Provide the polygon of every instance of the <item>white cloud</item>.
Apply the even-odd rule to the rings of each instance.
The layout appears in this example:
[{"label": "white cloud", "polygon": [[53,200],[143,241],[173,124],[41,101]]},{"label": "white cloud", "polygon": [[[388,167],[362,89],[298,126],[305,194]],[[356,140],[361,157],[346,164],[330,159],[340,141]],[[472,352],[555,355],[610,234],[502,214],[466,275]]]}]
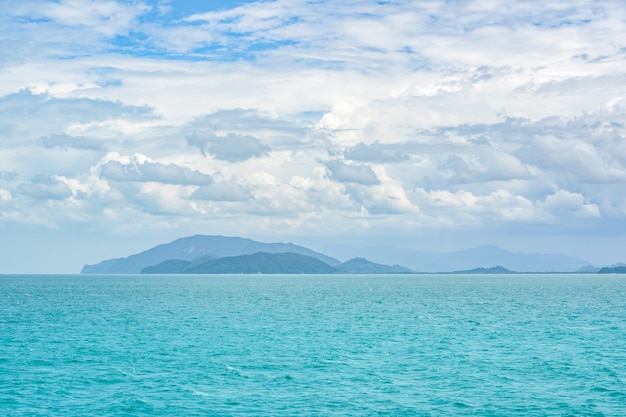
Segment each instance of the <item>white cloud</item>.
[{"label": "white cloud", "polygon": [[401,144],[382,144],[378,142],[375,142],[369,145],[361,143],[351,147],[347,147],[344,151],[344,158],[355,161],[372,162],[378,162],[382,163],[389,162],[399,162],[411,159],[411,154],[413,150],[409,143]]},{"label": "white cloud", "polygon": [[108,153],[99,165],[99,172],[101,176],[109,180],[127,182],[156,182],[166,184],[198,185],[211,184],[213,181],[211,175],[206,174],[173,164],[164,164],[157,162],[153,162],[143,155],[137,153],[131,157],[124,157],[114,153]]},{"label": "white cloud", "polygon": [[[42,138],[55,138],[68,141],[68,137],[64,135],[66,131],[76,124],[83,124],[98,121],[117,119],[139,121],[153,118],[152,110],[146,107],[127,106],[119,102],[100,99],[93,99],[78,97],[69,97],[57,98],[47,93],[41,94],[34,94],[29,90],[22,90],[18,92],[0,97],[0,135],[5,143],[21,143],[38,140]],[[90,139],[93,148],[97,139]],[[54,139],[44,139],[44,145],[48,141],[54,142]]]},{"label": "white cloud", "polygon": [[66,26],[80,26],[110,36],[127,32],[130,26],[138,16],[150,10],[149,6],[142,2],[127,4],[112,0],[63,0],[56,2],[43,2],[26,0],[16,8],[16,14],[33,19],[39,18],[51,22]]},{"label": "white cloud", "polygon": [[564,177],[577,182],[595,183],[600,182],[615,182],[624,183],[626,179],[626,162],[619,157],[623,152],[618,140],[610,139],[606,142],[594,143],[587,137],[583,138],[577,135],[573,137],[568,132],[565,137],[560,138],[550,135],[533,137],[528,145],[521,148],[518,153],[526,162],[545,170],[553,171],[554,178]]},{"label": "white cloud", "polygon": [[387,182],[366,189],[350,187],[348,191],[353,198],[356,199],[369,214],[378,215],[397,215],[402,214],[409,215],[418,213],[420,211],[418,207],[409,201],[404,189],[399,185],[391,182]]},{"label": "white cloud", "polygon": [[191,136],[187,137],[187,143],[200,149],[203,154],[206,152],[211,154],[217,159],[232,162],[244,161],[250,158],[259,157],[267,155],[268,147],[262,144],[256,137],[248,135],[230,134],[223,136],[219,136],[209,132],[194,132]]},{"label": "white cloud", "polygon": [[454,192],[446,190],[432,190],[428,191],[418,188],[415,192],[415,197],[422,210],[426,215],[434,217],[447,217],[455,225],[482,224],[493,220],[519,222],[541,221],[534,208],[534,204],[523,196],[515,195],[504,189],[499,189],[484,195],[477,195],[471,192],[462,190]]},{"label": "white cloud", "polygon": [[193,205],[189,204],[188,197],[191,191],[190,187],[182,187],[177,185],[171,184],[142,183],[135,189],[137,193],[126,193],[127,201],[135,207],[150,215],[167,215],[189,216],[194,217],[200,213]]},{"label": "white cloud", "polygon": [[251,199],[251,192],[245,187],[235,183],[230,183],[222,182],[213,184],[201,186],[196,189],[191,196],[191,198],[202,200],[221,201],[245,201]]},{"label": "white cloud", "polygon": [[176,2],[127,2],[107,0],[67,0],[51,2],[0,3],[0,196],[4,208],[0,222],[24,222],[49,226],[77,223],[126,234],[159,228],[172,232],[199,228],[262,235],[277,229],[286,235],[351,233],[362,228],[379,234],[416,233],[423,228],[488,228],[495,223],[503,232],[536,224],[578,234],[582,223],[592,219],[606,231],[626,216],[626,104],[625,62],[626,12],[619,1],[520,2],[508,3],[473,0],[453,3],[438,0],[386,2],[277,1],[251,2],[229,9],[186,15]]},{"label": "white cloud", "polygon": [[17,174],[14,172],[6,171],[2,170],[1,172],[0,170],[0,180],[11,180],[15,178]]},{"label": "white cloud", "polygon": [[11,199],[12,197],[11,193],[7,190],[2,188],[0,188],[0,201],[7,201]]},{"label": "white cloud", "polygon": [[23,194],[31,198],[39,200],[64,200],[72,196],[72,191],[65,183],[56,178],[50,177],[40,177],[32,180],[31,182],[20,184],[19,189]]},{"label": "white cloud", "polygon": [[450,172],[450,182],[455,183],[478,182],[503,181],[515,179],[530,179],[531,175],[528,168],[523,165],[516,157],[505,152],[494,149],[490,146],[478,145],[468,145],[467,150],[468,154],[463,155],[455,154],[448,155],[444,163],[445,169]]},{"label": "white cloud", "polygon": [[459,224],[468,223],[486,223],[492,220],[528,223],[567,223],[569,217],[601,217],[600,208],[595,204],[588,202],[583,195],[562,190],[548,195],[542,200],[532,201],[522,196],[513,194],[507,190],[500,189],[485,195],[477,195],[467,191],[452,192],[445,190],[432,190],[416,189],[415,196],[423,211],[428,215],[435,216],[442,211],[451,218],[449,211],[456,211],[460,213],[457,217]]},{"label": "white cloud", "polygon": [[65,150],[70,148],[97,151],[106,151],[106,147],[102,142],[92,138],[86,137],[78,137],[65,134],[54,134],[40,138],[41,142],[44,147],[49,149],[54,148],[59,148]]},{"label": "white cloud", "polygon": [[368,165],[351,164],[347,164],[339,160],[331,160],[326,163],[330,173],[330,177],[335,180],[340,182],[353,183],[365,185],[374,185],[380,182],[373,170]]},{"label": "white cloud", "polygon": [[546,197],[545,201],[541,202],[540,206],[548,210],[555,216],[566,215],[570,214],[579,217],[600,217],[601,214],[598,205],[587,202],[583,195],[576,193],[572,193],[565,190],[559,190],[553,194]]}]

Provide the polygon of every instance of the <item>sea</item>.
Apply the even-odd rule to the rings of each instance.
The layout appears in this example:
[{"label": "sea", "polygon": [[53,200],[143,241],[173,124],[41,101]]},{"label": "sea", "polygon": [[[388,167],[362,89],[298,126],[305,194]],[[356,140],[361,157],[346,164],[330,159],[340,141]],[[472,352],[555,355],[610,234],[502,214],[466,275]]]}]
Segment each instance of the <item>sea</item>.
[{"label": "sea", "polygon": [[451,275],[0,275],[0,416],[626,416],[626,275],[567,274]]}]

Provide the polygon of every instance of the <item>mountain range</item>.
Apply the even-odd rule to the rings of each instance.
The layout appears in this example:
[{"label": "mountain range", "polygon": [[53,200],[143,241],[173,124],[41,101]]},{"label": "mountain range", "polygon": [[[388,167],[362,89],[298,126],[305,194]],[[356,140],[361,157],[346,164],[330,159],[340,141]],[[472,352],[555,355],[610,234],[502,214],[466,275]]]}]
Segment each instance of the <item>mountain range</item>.
[{"label": "mountain range", "polygon": [[308,256],[318,259],[331,266],[336,266],[342,263],[338,260],[307,248],[289,243],[264,243],[245,238],[217,236],[196,235],[194,236],[181,238],[166,244],[162,244],[137,254],[122,258],[106,260],[94,265],[85,265],[80,273],[86,274],[103,273],[107,274],[140,273],[144,268],[153,266],[165,261],[174,260],[193,261],[208,256],[219,258],[231,256],[250,255],[258,252],[275,253],[282,253],[289,252]]},{"label": "mountain range", "polygon": [[[510,271],[525,272],[581,272],[582,268],[589,267],[590,263],[584,260],[564,255],[552,254],[536,254],[514,253],[492,245],[484,245],[474,248],[444,253],[425,251],[421,251],[398,247],[387,246],[369,247],[358,250],[359,256],[363,256],[374,262],[387,263],[399,263],[415,271],[432,273],[441,272],[454,272],[470,270],[478,268],[488,268],[496,266],[500,266]],[[595,273],[600,268],[591,268]]]},{"label": "mountain range", "polygon": [[236,273],[309,273],[313,274],[324,273],[408,273],[415,272],[408,268],[397,265],[391,266],[372,262],[362,258],[355,258],[343,263],[336,259],[304,247],[288,243],[264,243],[245,238],[235,237],[197,235],[178,239],[169,243],[159,245],[143,252],[126,257],[106,260],[94,265],[84,265],[81,274],[123,274],[152,273],[165,274],[180,273],[203,274]]},{"label": "mountain range", "polygon": [[513,253],[495,246],[487,245],[455,252],[439,253],[389,247],[366,248],[361,251],[364,256],[356,257],[345,262],[308,248],[290,243],[265,243],[239,237],[197,235],[178,239],[126,257],[106,260],[94,265],[84,265],[81,274],[195,273],[400,273],[423,272],[428,273],[469,271],[497,267],[507,271],[530,272],[597,272],[600,268],[593,267],[583,260],[562,255]]}]

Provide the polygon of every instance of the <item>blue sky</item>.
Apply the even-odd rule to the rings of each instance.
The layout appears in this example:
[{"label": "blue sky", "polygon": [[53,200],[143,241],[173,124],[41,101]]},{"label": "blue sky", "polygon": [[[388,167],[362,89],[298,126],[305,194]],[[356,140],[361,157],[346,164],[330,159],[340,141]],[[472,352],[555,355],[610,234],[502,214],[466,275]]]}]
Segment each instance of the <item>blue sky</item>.
[{"label": "blue sky", "polygon": [[0,4],[0,272],[78,272],[83,264],[132,253],[179,237],[199,233],[250,237],[265,241],[292,241],[342,258],[358,254],[358,248],[385,244],[440,252],[493,243],[511,251],[570,254],[600,265],[626,261],[626,75],[626,11],[621,1],[346,1],[201,1],[27,0]]}]

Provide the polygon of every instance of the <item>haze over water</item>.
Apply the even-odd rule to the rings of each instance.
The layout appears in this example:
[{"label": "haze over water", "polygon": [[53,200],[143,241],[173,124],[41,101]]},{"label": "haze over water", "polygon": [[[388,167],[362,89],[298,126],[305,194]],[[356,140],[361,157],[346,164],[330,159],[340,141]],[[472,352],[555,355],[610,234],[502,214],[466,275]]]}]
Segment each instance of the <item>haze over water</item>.
[{"label": "haze over water", "polygon": [[0,414],[40,416],[111,415],[177,416],[304,415],[474,416],[549,415],[617,416],[626,414],[626,277],[622,275],[511,275],[277,276],[3,276],[0,284]]}]

